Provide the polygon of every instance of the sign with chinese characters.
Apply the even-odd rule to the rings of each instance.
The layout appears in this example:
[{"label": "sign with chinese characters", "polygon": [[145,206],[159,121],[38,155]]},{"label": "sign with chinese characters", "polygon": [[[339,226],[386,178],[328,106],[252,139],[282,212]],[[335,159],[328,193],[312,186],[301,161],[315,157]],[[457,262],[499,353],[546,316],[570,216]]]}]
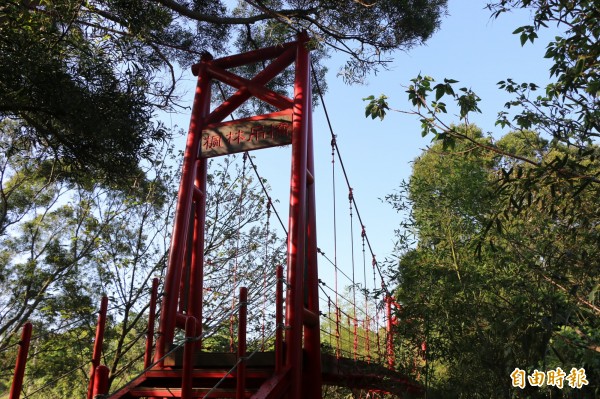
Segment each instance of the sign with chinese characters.
[{"label": "sign with chinese characters", "polygon": [[264,148],[291,144],[292,138],[292,109],[222,123],[209,125],[202,131],[201,143],[199,158],[207,158]]}]

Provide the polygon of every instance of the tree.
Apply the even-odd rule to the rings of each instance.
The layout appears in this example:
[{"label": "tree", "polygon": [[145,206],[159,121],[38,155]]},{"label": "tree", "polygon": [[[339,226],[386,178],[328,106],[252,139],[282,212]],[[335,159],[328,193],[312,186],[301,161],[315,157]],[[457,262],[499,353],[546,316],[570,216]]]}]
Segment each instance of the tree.
[{"label": "tree", "polygon": [[[158,152],[162,155],[140,172],[139,178],[128,190],[108,188],[101,184],[83,187],[65,182],[54,171],[55,158],[15,132],[17,124],[5,122],[1,131],[2,154],[0,192],[2,214],[0,242],[1,275],[0,318],[0,385],[6,391],[14,364],[14,348],[21,327],[28,320],[34,323],[34,337],[30,354],[26,389],[29,395],[52,392],[52,397],[64,397],[74,394],[74,385],[85,391],[93,343],[96,313],[101,294],[108,295],[110,307],[105,339],[103,360],[111,369],[110,380],[115,387],[121,385],[141,370],[150,280],[164,273],[178,177],[176,159],[181,162],[180,155],[167,148]],[[283,260],[282,242],[270,227],[266,213],[267,203],[250,168],[226,159],[210,169],[209,199],[207,205],[207,230],[206,257],[211,262],[206,271],[206,287],[224,296],[242,284],[261,287],[264,281],[274,279],[274,266]],[[207,320],[207,331],[230,306],[206,297],[205,310],[214,320]],[[233,281],[225,274],[235,264],[240,265],[237,280]],[[254,327],[263,320],[256,318],[249,324]],[[254,290],[251,295],[262,295]]]},{"label": "tree", "polygon": [[[0,132],[4,149],[1,164],[0,198],[4,216],[1,220],[0,249],[2,261],[2,294],[0,298],[0,351],[2,355],[2,386],[6,387],[14,360],[11,356],[20,329],[27,320],[34,323],[34,337],[30,354],[28,392],[32,394],[41,387],[52,389],[56,397],[75,392],[70,384],[56,382],[57,375],[70,378],[70,382],[86,378],[94,332],[94,314],[101,295],[123,288],[125,278],[131,283],[112,298],[116,322],[124,320],[123,335],[129,335],[130,324],[138,325],[139,315],[133,324],[124,314],[145,307],[147,288],[143,281],[161,270],[158,235],[166,232],[166,205],[174,200],[167,197],[166,180],[160,159],[151,164],[153,180],[145,178],[146,171],[140,172],[137,183],[127,191],[110,189],[100,184],[75,185],[65,182],[54,156],[19,134],[17,124],[5,121]],[[142,225],[151,236],[138,235],[137,245],[114,247],[121,254],[112,259],[101,259],[102,251],[117,230],[134,241],[130,233]],[[124,363],[122,351],[116,350],[114,363]],[[121,270],[115,277],[109,275],[114,264]],[[118,332],[114,339],[121,344]],[[135,299],[141,299],[142,304],[136,304]]]},{"label": "tree", "polygon": [[[501,295],[498,304],[506,303],[506,309],[516,309],[527,318],[514,320],[508,319],[495,328],[517,329],[525,346],[514,348],[515,364],[534,362],[525,368],[530,372],[543,361],[543,365],[553,364],[549,358],[554,357],[554,365],[569,363],[582,364],[597,374],[599,306],[598,297],[599,277],[597,264],[589,258],[590,250],[598,247],[597,227],[600,215],[594,203],[600,191],[597,138],[600,133],[598,122],[599,102],[598,98],[600,57],[597,2],[591,1],[574,2],[566,1],[507,0],[490,2],[488,7],[496,18],[515,8],[531,9],[532,24],[519,27],[514,31],[523,46],[537,41],[537,32],[554,23],[564,31],[547,45],[545,57],[551,60],[550,75],[555,80],[538,95],[540,87],[534,83],[519,83],[509,78],[498,82],[499,88],[515,96],[499,114],[496,124],[514,132],[498,141],[478,139],[460,127],[444,120],[449,105],[443,101],[450,99],[458,109],[459,121],[468,124],[469,112],[479,112],[477,93],[465,87],[457,88],[455,80],[446,79],[436,84],[433,78],[421,75],[412,80],[407,92],[409,100],[422,124],[422,135],[432,135],[437,151],[454,152],[455,148],[476,148],[484,153],[484,158],[495,157],[493,178],[488,182],[495,198],[475,236],[469,236],[478,259],[487,260],[486,255],[508,260],[517,277],[526,278],[488,288],[497,278],[491,275],[481,281],[481,290],[502,293],[501,288],[510,288],[515,298],[529,305],[526,309],[511,301],[513,297]],[[384,117],[389,108],[386,97],[368,99],[367,116]],[[598,395],[597,386],[588,386],[585,391],[572,394],[585,396]],[[527,388],[530,395],[544,395],[546,391]],[[502,306],[496,306],[497,316]],[[537,307],[541,300],[546,306]]]},{"label": "tree", "polygon": [[[500,225],[493,216],[502,210],[502,198],[495,183],[500,179],[508,160],[485,148],[491,140],[482,137],[480,131],[458,126],[453,128],[477,143],[457,142],[455,148],[445,150],[442,143],[435,144],[416,160],[410,180],[402,190],[387,199],[399,210],[411,209],[410,217],[403,227],[404,240],[399,241],[397,270],[398,296],[403,306],[399,327],[403,350],[408,352],[400,366],[405,373],[420,373],[434,397],[511,397],[510,373],[517,367],[532,373],[535,369],[546,371],[561,368],[584,367],[590,382],[598,372],[598,322],[597,301],[592,300],[600,282],[596,261],[587,258],[597,251],[598,233],[579,225],[573,235],[573,225],[559,212],[551,216],[541,203],[534,204]],[[553,148],[535,133],[512,132],[497,142],[498,148],[525,156],[535,152],[542,158],[550,158],[570,150],[564,147]],[[526,394],[535,397],[571,395],[585,397],[597,394],[597,386],[593,383],[579,390],[526,387]],[[591,193],[587,192],[582,199],[589,213],[596,212]],[[413,363],[422,341],[426,342],[425,362]],[[563,196],[553,206],[569,206],[570,198]]]},{"label": "tree", "polygon": [[[17,125],[5,121],[1,127],[3,154],[1,158],[0,205],[2,211],[0,219],[0,245],[3,294],[0,300],[0,347],[4,345],[36,311],[42,310],[56,316],[62,312],[69,314],[75,306],[90,306],[89,289],[78,281],[77,275],[83,272],[83,262],[95,248],[95,241],[98,237],[97,222],[89,206],[93,196],[81,190],[69,190],[68,185],[58,180],[52,155],[45,151],[38,151],[34,145],[19,134]],[[49,297],[49,292],[63,292],[63,310],[58,309]]]},{"label": "tree", "polygon": [[[150,122],[152,111],[145,91],[150,89],[147,77],[149,62],[135,62],[135,47],[124,42],[112,43],[89,26],[79,21],[80,3],[70,1],[54,2],[8,1],[0,11],[0,75],[2,79],[0,94],[0,116],[3,120],[8,118],[19,124],[19,133],[37,145],[47,148],[69,170],[72,177],[82,179],[82,172],[92,177],[115,181],[114,176],[120,173],[136,174],[139,159],[150,155],[152,144],[164,138],[166,132]],[[128,53],[132,54],[129,61],[124,56]],[[120,51],[114,47],[124,45]],[[90,15],[83,18],[90,22]]]},{"label": "tree", "polygon": [[[467,151],[467,155],[453,157],[438,144],[416,160],[411,178],[404,190],[387,198],[397,208],[410,206],[410,217],[404,224],[405,241],[400,244],[396,278],[399,282],[398,298],[402,307],[398,329],[402,347],[399,366],[404,373],[420,376],[422,382],[431,387],[438,395],[451,397],[459,392],[472,395],[477,391],[475,387],[482,364],[480,356],[485,359],[494,349],[484,350],[476,339],[476,333],[486,311],[483,298],[478,298],[474,286],[482,285],[490,268],[484,267],[486,261],[476,260],[469,252],[470,243],[483,223],[483,209],[487,209],[492,198],[484,166],[478,152],[462,147],[456,151]],[[481,392],[493,385],[502,392],[506,384],[501,383],[506,375],[486,368],[480,371],[487,373]],[[427,363],[420,361],[417,351],[425,341],[427,346]],[[461,130],[466,134],[481,140],[480,133]],[[408,243],[418,239],[416,248]]]},{"label": "tree", "polygon": [[315,65],[321,78],[325,71],[318,61],[329,48],[347,53],[350,58],[343,74],[350,81],[386,64],[388,54],[398,49],[405,49],[424,42],[438,28],[447,0],[422,0],[418,1],[388,0],[370,4],[353,1],[239,1],[236,6],[219,0],[183,2],[168,0],[109,1],[99,0],[83,3],[77,1],[9,0],[0,9],[0,118],[15,120],[22,135],[38,145],[49,149],[74,179],[96,178],[116,184],[130,174],[135,177],[139,160],[152,158],[156,145],[168,138],[168,131],[159,123],[152,122],[156,109],[172,109],[177,106],[179,67],[186,68],[207,51],[218,57],[233,48],[243,51],[292,40],[295,32],[305,29],[311,33],[318,48]]}]

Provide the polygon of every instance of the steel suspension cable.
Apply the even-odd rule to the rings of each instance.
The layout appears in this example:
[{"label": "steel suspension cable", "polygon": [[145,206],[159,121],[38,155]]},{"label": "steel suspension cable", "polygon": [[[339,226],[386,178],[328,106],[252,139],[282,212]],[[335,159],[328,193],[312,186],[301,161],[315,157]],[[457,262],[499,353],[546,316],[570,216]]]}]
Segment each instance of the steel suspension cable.
[{"label": "steel suspension cable", "polygon": [[[267,197],[268,203],[271,207],[277,218],[283,230],[287,237],[288,232],[272,200],[266,187],[263,182],[263,180],[259,174],[256,166],[254,162],[251,157],[248,157],[251,165],[255,173],[264,193]],[[245,153],[248,154],[248,152]]]},{"label": "steel suspension cable", "polygon": [[[240,191],[237,209],[238,213],[238,225],[236,237],[235,259],[234,263],[232,292],[235,292],[237,282],[237,278],[239,257],[239,251],[241,235],[242,211],[241,211],[243,199],[245,195],[244,189],[246,181],[246,164],[248,156],[247,151],[243,156],[242,175],[241,180]],[[230,350],[234,352],[234,321],[235,315],[230,316]],[[232,295],[231,309],[234,309],[236,302],[236,296]]]},{"label": "steel suspension cable", "polygon": [[[379,335],[380,327],[379,322],[380,317],[379,314],[381,310],[377,305],[376,307],[376,312],[375,316],[376,326],[377,346],[378,360],[381,361],[383,357],[382,354],[380,338],[380,333]],[[374,290],[376,286],[376,282],[375,263],[374,261],[372,262],[373,268],[373,288]]]},{"label": "steel suspension cable", "polygon": [[[378,274],[380,279],[381,288],[386,297],[392,297],[390,290],[387,286],[384,276],[375,254],[368,236],[355,198],[353,197],[352,201],[355,211],[364,233],[364,241],[366,243],[372,258],[373,276],[373,288],[377,287],[376,280],[376,274]],[[332,151],[336,152],[348,189],[352,190],[349,180],[336,139],[331,122],[324,99],[323,94],[320,88],[318,77],[317,77],[313,66],[311,63],[311,69],[314,82],[318,92],[332,139]],[[375,317],[376,321],[377,334],[377,346],[379,355],[381,358],[381,338],[379,332],[379,314],[380,310],[378,306],[376,306],[377,312],[378,313]]]},{"label": "steel suspension cable", "polygon": [[348,196],[349,202],[350,232],[351,248],[351,255],[352,277],[353,308],[354,314],[354,361],[357,357],[358,339],[357,332],[358,325],[356,307],[356,292],[355,269],[354,236],[352,204],[353,199],[353,195],[352,188],[349,188],[349,192]]},{"label": "steel suspension cable", "polygon": [[[311,62],[311,69],[314,81],[317,88],[328,126],[330,131],[331,137],[335,139],[336,136],[334,132],[324,99],[314,67]],[[387,295],[391,295],[384,280],[382,272],[377,261],[367,234],[365,239],[370,252],[373,258],[373,261],[377,269],[381,279],[383,289]],[[348,189],[352,190],[346,170],[336,141],[335,140],[334,145],[338,158]],[[364,225],[354,197],[352,201],[359,221],[364,227]]]},{"label": "steel suspension cable", "polygon": [[265,248],[263,274],[263,294],[262,315],[261,338],[261,345],[262,351],[264,351],[265,339],[266,310],[266,296],[267,280],[268,258],[269,226],[270,228],[270,217],[271,213],[270,208],[270,202],[268,202],[266,212],[267,218],[265,228]]},{"label": "steel suspension cable", "polygon": [[[55,384],[59,381],[66,378],[72,374],[80,370],[85,371],[91,361],[87,360],[86,361],[75,367],[58,376],[47,382],[33,391],[25,394],[24,399],[27,399],[43,391],[47,392],[45,389]],[[117,348],[103,354],[104,357],[108,357],[111,356],[117,352]],[[146,334],[146,331],[142,331],[141,333],[137,335],[134,339],[136,341],[138,340]],[[6,392],[2,392],[0,395],[4,394]],[[31,387],[31,383],[28,387]]]},{"label": "steel suspension cable", "polygon": [[361,236],[362,240],[362,247],[363,269],[364,295],[365,305],[365,313],[364,328],[366,332],[367,336],[366,341],[366,345],[367,357],[369,363],[371,359],[370,350],[370,341],[368,336],[370,331],[368,305],[368,296],[366,268],[365,238],[366,234],[364,226],[362,226]]},{"label": "steel suspension cable", "polygon": [[[335,135],[331,140],[331,154],[332,174],[333,220],[333,225],[334,259],[332,263],[334,267],[335,301],[336,309],[339,307],[338,277],[337,252],[337,218],[336,205],[335,164]],[[339,358],[340,350],[340,342],[339,321],[337,309],[336,312],[336,358]],[[317,251],[323,253],[318,248]]]},{"label": "steel suspension cable", "polygon": [[[66,333],[70,331],[66,331],[68,327],[81,323],[83,325],[77,326],[78,328],[83,327],[90,327],[89,319],[90,318],[86,316],[72,321],[64,325],[55,328],[55,329],[42,332],[32,336],[30,339],[31,343],[42,338],[47,338],[53,335],[57,335],[60,333]],[[18,341],[1,348],[0,353],[6,352],[14,347],[21,345],[21,341]],[[19,326],[18,329],[6,335],[12,339],[11,335],[16,336],[18,335],[19,331],[23,326]],[[30,351],[28,358],[33,358],[37,353]],[[96,312],[92,314],[94,315],[100,312]],[[65,330],[65,331],[60,331],[61,330]],[[108,310],[112,310],[112,308]]]},{"label": "steel suspension cable", "polygon": [[339,272],[342,275],[349,281],[350,281],[353,279],[347,275],[343,270],[338,267],[337,266],[320,248],[317,248],[317,252],[322,256],[334,267],[335,271],[335,272]]}]

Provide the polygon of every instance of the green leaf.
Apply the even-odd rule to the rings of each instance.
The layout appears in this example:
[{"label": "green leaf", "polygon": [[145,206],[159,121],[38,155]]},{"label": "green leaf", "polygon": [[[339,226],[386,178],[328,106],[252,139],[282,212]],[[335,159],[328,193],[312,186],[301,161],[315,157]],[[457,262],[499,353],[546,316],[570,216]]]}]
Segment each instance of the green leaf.
[{"label": "green leaf", "polygon": [[446,90],[445,85],[441,84],[439,84],[435,86],[436,94],[436,101],[437,101],[445,94]]},{"label": "green leaf", "polygon": [[362,99],[369,102],[365,108],[365,117],[371,116],[372,120],[378,117],[383,120],[389,107],[386,100],[388,96],[382,95],[378,98],[376,98],[372,95],[368,97]]},{"label": "green leaf", "polygon": [[520,40],[521,46],[525,46],[523,45],[527,42],[528,38],[528,35],[526,33],[522,33],[520,36]]}]

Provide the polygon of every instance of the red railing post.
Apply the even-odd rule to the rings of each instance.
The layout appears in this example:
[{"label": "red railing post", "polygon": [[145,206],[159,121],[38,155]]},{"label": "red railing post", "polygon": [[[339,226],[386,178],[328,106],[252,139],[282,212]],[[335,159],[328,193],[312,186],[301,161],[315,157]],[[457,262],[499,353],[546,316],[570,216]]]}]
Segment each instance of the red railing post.
[{"label": "red railing post", "polygon": [[184,399],[192,399],[192,384],[193,358],[195,343],[194,339],[196,336],[196,319],[191,316],[186,319],[185,328],[185,340],[183,356],[182,375],[181,398]]},{"label": "red railing post", "polygon": [[358,322],[356,308],[356,304],[354,304],[354,308],[353,325],[354,329],[353,330],[353,356],[355,361],[357,360],[358,350]]},{"label": "red railing post", "polygon": [[9,395],[9,399],[19,399],[22,388],[24,375],[30,343],[32,330],[32,323],[26,322],[23,327],[15,366],[14,375]]},{"label": "red railing post", "polygon": [[276,269],[276,300],[275,298],[276,306],[275,312],[276,325],[275,348],[275,366],[276,372],[282,371],[283,366],[283,335],[284,331],[283,306],[283,266],[278,265]]},{"label": "red railing post", "polygon": [[97,325],[94,345],[92,357],[92,363],[89,376],[89,382],[88,386],[87,399],[92,399],[92,397],[94,386],[94,377],[96,369],[100,364],[103,341],[104,334],[106,321],[107,310],[108,302],[108,298],[105,296],[103,296],[101,302]]},{"label": "red railing post", "polygon": [[159,280],[155,277],[152,282],[152,287],[149,308],[147,335],[145,352],[144,361],[144,369],[147,369],[150,365],[152,361],[152,351],[154,336],[155,317],[156,311],[156,305],[158,290],[158,286]]},{"label": "red railing post", "polygon": [[[369,318],[367,305],[366,304],[365,313],[366,313],[365,318],[365,325],[364,329],[366,334],[365,341],[366,350],[367,354],[367,363],[371,363],[370,337],[370,322]],[[367,303],[367,298],[365,298],[365,303]]]},{"label": "red railing post", "polygon": [[387,345],[388,367],[393,370],[395,365],[395,360],[393,344],[393,327],[392,310],[392,306],[393,298],[387,295],[386,300],[386,305],[387,327],[387,338],[386,336]]},{"label": "red railing post", "polygon": [[94,376],[94,385],[92,397],[94,398],[98,395],[105,395],[108,393],[108,389],[109,371],[108,367],[104,365],[101,365],[96,368]]},{"label": "red railing post", "polygon": [[247,319],[247,309],[248,291],[246,287],[241,287],[239,293],[239,301],[240,305],[239,309],[238,332],[238,344],[237,355],[238,359],[237,374],[236,399],[245,399],[246,371],[246,341]]}]

